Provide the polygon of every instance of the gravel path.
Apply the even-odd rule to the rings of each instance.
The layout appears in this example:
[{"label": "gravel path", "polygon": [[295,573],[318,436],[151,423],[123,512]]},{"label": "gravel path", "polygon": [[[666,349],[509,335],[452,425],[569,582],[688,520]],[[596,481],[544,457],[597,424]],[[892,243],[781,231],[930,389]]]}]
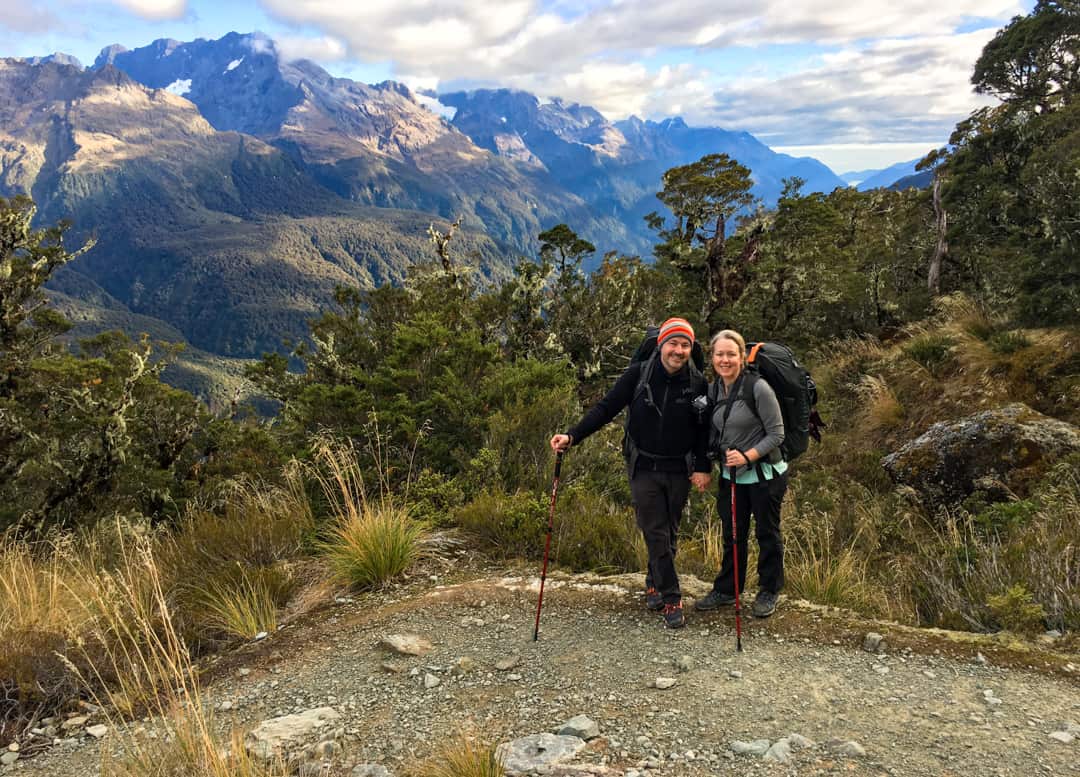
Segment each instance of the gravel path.
[{"label": "gravel path", "polygon": [[[574,761],[596,774],[689,777],[719,774],[1080,775],[1080,658],[1051,643],[1009,647],[1000,640],[863,623],[817,607],[783,600],[775,616],[765,621],[744,618],[744,652],[735,653],[733,611],[694,615],[684,630],[665,631],[658,616],[645,611],[635,576],[598,584],[579,578],[548,581],[539,641],[532,642],[536,579],[489,578],[443,587],[432,583],[384,596],[341,600],[332,608],[218,660],[210,694],[221,715],[248,729],[266,718],[328,705],[343,714],[345,755],[337,773],[347,775],[355,762],[380,763],[395,775],[462,730],[495,742],[553,730],[575,715],[588,715],[601,732]],[[7,772],[73,777],[96,773],[96,746],[84,739],[6,768]],[[733,742],[776,741],[796,733],[813,744],[792,751],[783,764],[752,753],[735,755]],[[386,635],[415,633],[432,642],[433,650],[421,657],[400,655],[379,646]],[[861,646],[867,631],[885,633],[885,653],[869,653]],[[706,587],[692,578],[683,589],[702,594]],[[658,689],[657,678],[675,680],[672,688]]]}]

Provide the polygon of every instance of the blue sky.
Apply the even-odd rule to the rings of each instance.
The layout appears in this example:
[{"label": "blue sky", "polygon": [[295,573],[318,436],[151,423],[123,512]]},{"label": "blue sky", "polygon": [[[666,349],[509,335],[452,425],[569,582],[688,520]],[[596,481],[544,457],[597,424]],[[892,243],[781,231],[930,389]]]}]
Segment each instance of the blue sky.
[{"label": "blue sky", "polygon": [[726,0],[682,0],[676,3],[644,0],[218,0],[5,0],[0,19],[0,56],[34,56],[63,50],[90,65],[101,48],[115,42],[134,49],[162,36],[186,40],[261,30],[275,39],[286,56],[313,58],[334,74],[370,82],[393,78],[417,87],[443,89],[507,86],[593,105],[610,118],[683,116],[688,123],[749,131],[775,149],[819,158],[838,172],[881,167],[917,157],[944,143],[956,122],[988,100],[971,93],[970,70],[984,43],[1014,15],[1029,12],[1035,0]]}]

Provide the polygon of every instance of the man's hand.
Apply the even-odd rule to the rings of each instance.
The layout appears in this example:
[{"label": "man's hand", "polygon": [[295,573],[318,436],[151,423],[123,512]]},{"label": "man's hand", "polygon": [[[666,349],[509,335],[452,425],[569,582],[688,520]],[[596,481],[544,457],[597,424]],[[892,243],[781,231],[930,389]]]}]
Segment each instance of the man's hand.
[{"label": "man's hand", "polygon": [[567,450],[572,445],[572,436],[565,434],[556,434],[550,439],[550,444],[553,451],[558,452]]},{"label": "man's hand", "polygon": [[703,472],[694,472],[690,477],[691,483],[698,491],[704,493],[708,488],[711,482],[711,474]]}]

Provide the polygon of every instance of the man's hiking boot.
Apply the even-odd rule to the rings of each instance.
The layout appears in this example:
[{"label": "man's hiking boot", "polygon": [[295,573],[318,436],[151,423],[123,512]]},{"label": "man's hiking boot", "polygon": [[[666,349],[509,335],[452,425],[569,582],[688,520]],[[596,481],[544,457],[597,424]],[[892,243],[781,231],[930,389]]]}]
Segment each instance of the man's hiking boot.
[{"label": "man's hiking boot", "polygon": [[778,593],[762,590],[760,590],[757,595],[752,608],[752,613],[755,617],[762,618],[768,617],[775,611],[778,598]]},{"label": "man's hiking boot", "polygon": [[712,589],[708,594],[695,602],[694,606],[695,610],[704,611],[708,611],[715,610],[721,607],[730,606],[735,604],[736,599],[734,595],[720,592]]},{"label": "man's hiking boot", "polygon": [[686,624],[686,620],[683,611],[683,607],[681,602],[674,604],[665,604],[662,612],[666,627],[671,629],[680,628]]},{"label": "man's hiking boot", "polygon": [[645,592],[647,609],[653,611],[658,611],[664,608],[663,598],[662,594],[654,587],[648,587]]}]

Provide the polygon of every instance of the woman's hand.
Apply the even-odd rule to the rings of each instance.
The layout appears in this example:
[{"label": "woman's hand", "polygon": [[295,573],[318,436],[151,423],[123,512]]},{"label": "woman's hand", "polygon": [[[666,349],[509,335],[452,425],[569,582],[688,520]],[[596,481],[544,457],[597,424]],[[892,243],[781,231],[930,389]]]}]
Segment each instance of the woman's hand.
[{"label": "woman's hand", "polygon": [[747,455],[736,449],[727,449],[725,457],[725,467],[739,467],[746,466],[752,463]]},{"label": "woman's hand", "polygon": [[555,434],[550,441],[550,445],[553,451],[560,452],[567,450],[572,445],[572,436],[565,434]]}]

